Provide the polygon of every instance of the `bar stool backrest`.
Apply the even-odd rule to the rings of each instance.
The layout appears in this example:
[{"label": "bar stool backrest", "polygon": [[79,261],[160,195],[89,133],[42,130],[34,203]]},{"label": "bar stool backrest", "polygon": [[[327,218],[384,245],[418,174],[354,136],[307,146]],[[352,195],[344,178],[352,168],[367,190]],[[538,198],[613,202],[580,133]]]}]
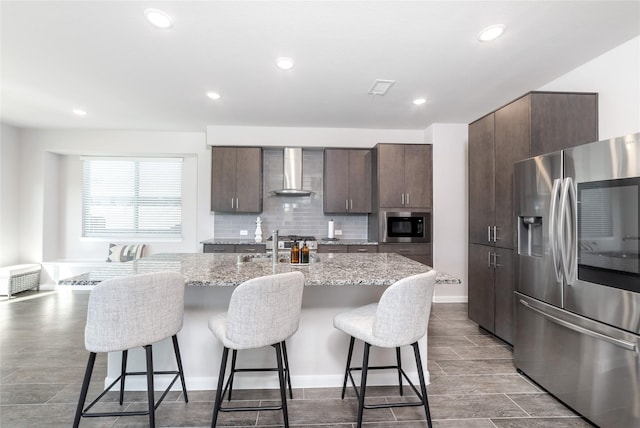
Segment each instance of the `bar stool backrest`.
[{"label": "bar stool backrest", "polygon": [[436,271],[432,270],[427,273],[415,275],[401,279],[386,289],[379,301],[372,332],[375,337],[385,342],[390,347],[406,346],[415,342],[426,334],[431,307],[436,277]]},{"label": "bar stool backrest", "polygon": [[304,276],[300,271],[280,274],[270,275],[252,279],[245,282],[236,288],[231,297],[228,309],[226,332],[227,337],[242,349],[256,348],[271,345],[283,341],[295,333],[298,328],[304,284]]},{"label": "bar stool backrest", "polygon": [[108,352],[125,350],[151,344],[174,335],[182,328],[183,322],[185,281],[182,275],[176,272],[161,272],[126,276],[103,281],[92,290],[90,295],[85,330],[85,348],[91,352]]}]

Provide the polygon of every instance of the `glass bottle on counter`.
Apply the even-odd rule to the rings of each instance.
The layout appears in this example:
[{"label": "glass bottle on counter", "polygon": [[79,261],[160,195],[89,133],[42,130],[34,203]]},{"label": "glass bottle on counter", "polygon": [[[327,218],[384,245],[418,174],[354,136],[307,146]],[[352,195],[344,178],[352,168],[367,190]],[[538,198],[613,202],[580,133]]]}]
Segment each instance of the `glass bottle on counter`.
[{"label": "glass bottle on counter", "polygon": [[300,256],[300,252],[299,248],[298,243],[296,240],[293,245],[291,250],[290,263],[292,264],[296,264],[300,263],[299,256]]},{"label": "glass bottle on counter", "polygon": [[305,241],[303,246],[301,250],[300,251],[301,255],[300,258],[300,262],[303,264],[308,264],[309,262],[309,248],[306,241]]}]

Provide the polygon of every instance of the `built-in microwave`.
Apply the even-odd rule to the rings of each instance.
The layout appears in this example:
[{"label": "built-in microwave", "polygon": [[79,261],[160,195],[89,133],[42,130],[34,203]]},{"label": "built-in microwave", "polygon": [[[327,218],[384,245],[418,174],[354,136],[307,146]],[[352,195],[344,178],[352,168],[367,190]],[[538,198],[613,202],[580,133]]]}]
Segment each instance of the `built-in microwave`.
[{"label": "built-in microwave", "polygon": [[380,218],[381,241],[385,243],[431,243],[431,213],[427,212],[422,212],[406,211],[400,212],[382,211]]}]

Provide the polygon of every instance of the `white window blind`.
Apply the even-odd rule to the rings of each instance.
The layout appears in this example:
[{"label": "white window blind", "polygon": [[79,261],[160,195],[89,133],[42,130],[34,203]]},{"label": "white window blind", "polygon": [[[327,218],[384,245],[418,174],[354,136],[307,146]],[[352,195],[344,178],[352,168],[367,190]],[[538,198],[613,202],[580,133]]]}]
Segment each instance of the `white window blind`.
[{"label": "white window blind", "polygon": [[182,229],[181,217],[182,158],[133,158],[111,157],[83,157],[83,196],[82,237],[126,238],[180,238]]}]

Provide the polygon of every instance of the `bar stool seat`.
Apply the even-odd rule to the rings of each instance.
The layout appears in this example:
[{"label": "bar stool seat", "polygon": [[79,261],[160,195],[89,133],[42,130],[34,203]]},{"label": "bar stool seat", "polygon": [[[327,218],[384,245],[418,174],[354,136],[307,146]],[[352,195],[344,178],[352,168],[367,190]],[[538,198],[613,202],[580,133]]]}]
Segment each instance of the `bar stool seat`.
[{"label": "bar stool seat", "polygon": [[[344,399],[347,381],[350,378],[358,399],[358,412],[357,427],[361,428],[364,409],[415,406],[423,406],[425,410],[428,426],[432,426],[425,381],[418,344],[418,340],[426,334],[431,307],[436,276],[436,271],[411,276],[398,281],[385,290],[378,303],[371,304],[334,316],[334,327],[351,336],[342,390],[342,399]],[[399,394],[403,396],[402,379],[406,379],[409,385],[418,397],[419,401],[366,405],[365,400],[367,376],[370,369],[393,369],[398,371]],[[397,365],[368,367],[370,346],[396,349]],[[400,347],[409,345],[413,347],[416,366],[420,383],[420,391],[415,387],[402,368]],[[351,362],[355,339],[364,341],[363,363],[361,367],[352,367]],[[356,385],[351,371],[362,371],[360,391]]]},{"label": "bar stool seat", "polygon": [[[236,288],[232,294],[227,313],[212,316],[209,322],[209,328],[217,339],[222,343],[223,349],[211,427],[216,428],[219,412],[282,410],[285,427],[289,427],[285,383],[289,383],[289,391],[291,395],[291,388],[288,361],[286,354],[285,340],[292,336],[298,329],[304,285],[304,276],[300,271],[264,276],[246,281]],[[281,402],[280,406],[242,407],[222,407],[223,398],[228,389],[230,401],[235,372],[248,371],[266,371],[277,370],[280,388]],[[276,352],[277,369],[235,369],[237,351],[264,347],[273,346]],[[233,350],[231,372],[226,383],[224,382],[229,350]]]},{"label": "bar stool seat", "polygon": [[[103,281],[92,290],[89,298],[85,331],[85,347],[90,353],[74,420],[73,427],[77,428],[82,417],[129,416],[149,415],[149,427],[155,427],[155,410],[163,400],[175,382],[180,378],[185,403],[188,399],[177,336],[183,324],[185,280],[178,272],[160,272],[127,276]],[[123,405],[123,398],[126,377],[132,375],[145,375],[147,379],[147,393],[148,407],[146,411],[90,412],[93,406],[118,383],[120,387],[119,405]],[[122,351],[121,374],[94,400],[88,406],[84,407],[97,353]],[[161,371],[154,370],[153,361],[152,344],[168,338],[172,338],[177,370]],[[146,372],[127,372],[128,349],[144,347],[146,355]],[[154,395],[154,375],[173,375],[172,380],[156,402]]]}]

